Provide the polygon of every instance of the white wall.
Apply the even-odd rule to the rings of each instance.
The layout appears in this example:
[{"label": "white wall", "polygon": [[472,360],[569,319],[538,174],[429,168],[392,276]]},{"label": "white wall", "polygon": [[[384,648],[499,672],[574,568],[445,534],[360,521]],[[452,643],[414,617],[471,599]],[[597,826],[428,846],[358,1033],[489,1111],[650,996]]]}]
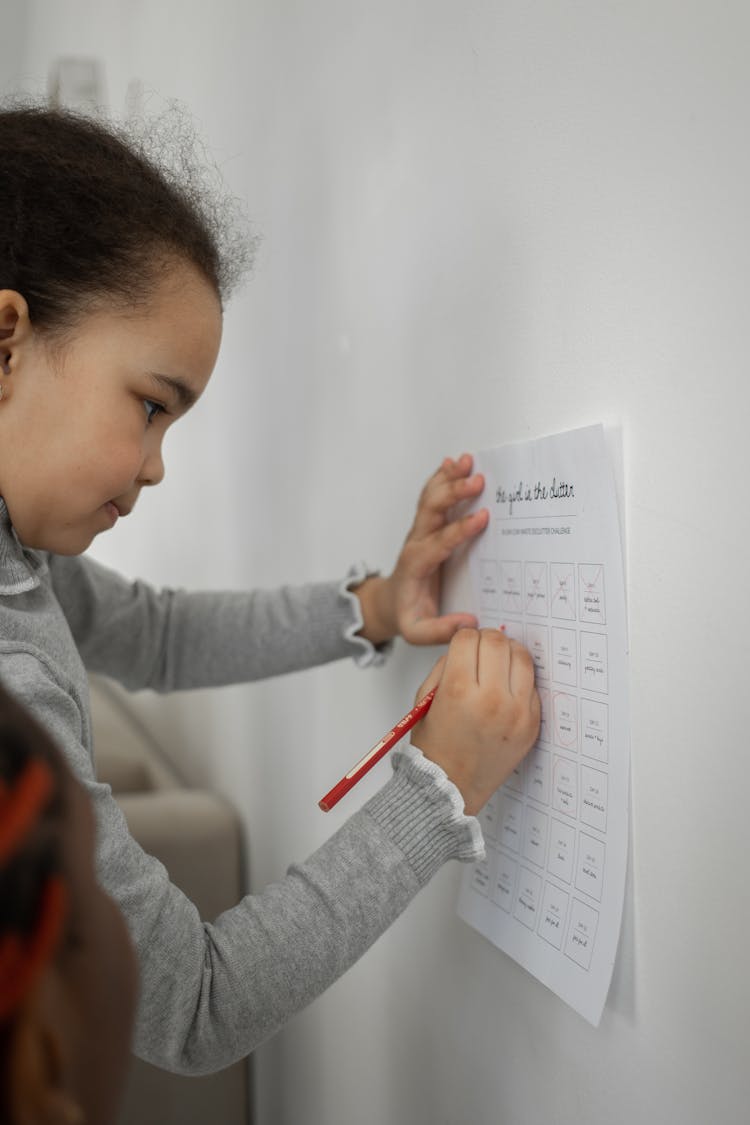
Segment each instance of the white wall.
[{"label": "white wall", "polygon": [[[106,62],[110,102],[121,107],[129,79],[187,102],[265,238],[254,279],[228,310],[224,354],[208,397],[170,440],[168,480],[133,522],[99,545],[100,556],[161,582],[265,584],[339,574],[354,556],[389,566],[409,520],[417,488],[442,455],[601,421],[622,424],[625,444],[632,665],[633,861],[621,952],[602,1026],[594,1031],[453,915],[459,870],[446,869],[361,964],[258,1053],[262,1125],[464,1125],[741,1122],[747,1119],[748,904],[747,529],[749,78],[750,11],[741,0],[538,1],[338,0],[179,1],[27,0],[26,80],[43,77],[53,54],[98,53]],[[288,862],[309,852],[387,772],[387,765],[340,810],[323,818],[315,801],[351,760],[403,710],[433,655],[400,649],[387,670],[365,675],[343,665],[268,685],[201,696],[177,711],[191,772],[230,794],[247,815],[255,884],[280,876]]]}]

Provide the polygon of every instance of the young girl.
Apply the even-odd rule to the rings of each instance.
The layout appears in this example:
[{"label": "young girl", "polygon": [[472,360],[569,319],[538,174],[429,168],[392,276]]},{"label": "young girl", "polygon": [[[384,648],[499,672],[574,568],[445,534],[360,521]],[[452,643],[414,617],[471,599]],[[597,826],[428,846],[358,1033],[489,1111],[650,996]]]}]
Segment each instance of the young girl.
[{"label": "young girl", "polygon": [[[247,1053],[348,968],[390,924],[439,867],[449,859],[474,860],[483,850],[476,814],[534,743],[540,717],[529,653],[497,631],[477,631],[471,615],[438,616],[439,568],[454,550],[486,527],[487,510],[453,522],[448,517],[456,501],[477,497],[484,485],[467,456],[445,460],[421,492],[413,526],[389,578],[354,570],[342,581],[272,592],[190,593],[128,582],[81,555],[97,535],[131,512],[143,487],[157,485],[163,476],[161,449],[166,429],[195,403],[207,385],[219,348],[223,300],[237,276],[237,257],[216,213],[181,160],[179,182],[102,124],[65,113],[35,108],[0,111],[0,675],[54,736],[92,797],[98,821],[97,868],[101,882],[123,909],[138,953],[142,986],[135,1041],[136,1052],[157,1065],[194,1074],[219,1069]],[[210,925],[134,841],[107,787],[96,782],[87,693],[87,669],[114,677],[131,689],[171,690],[242,682],[353,655],[362,665],[383,658],[382,646],[396,635],[416,644],[452,643],[417,694],[439,684],[434,705],[414,733],[413,746],[395,753],[393,777],[316,854],[259,895],[248,896]]]},{"label": "young girl", "polygon": [[19,705],[0,688],[0,1121],[7,1125],[108,1125],[112,1122],[130,1056],[129,1045],[136,999],[136,963],[122,915],[96,881],[94,869],[94,821],[89,800],[46,734]]}]

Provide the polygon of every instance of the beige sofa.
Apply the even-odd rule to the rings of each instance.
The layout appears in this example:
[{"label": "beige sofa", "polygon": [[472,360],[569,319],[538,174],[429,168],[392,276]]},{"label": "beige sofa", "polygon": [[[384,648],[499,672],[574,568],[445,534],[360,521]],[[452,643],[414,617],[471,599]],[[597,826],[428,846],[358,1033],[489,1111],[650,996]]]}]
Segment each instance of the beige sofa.
[{"label": "beige sofa", "polygon": [[[235,903],[243,893],[242,840],[237,814],[225,800],[203,789],[190,788],[182,784],[170,760],[169,749],[159,745],[138,717],[137,702],[108,680],[91,677],[92,710],[98,777],[109,784],[127,819],[131,832],[144,849],[165,864],[174,883],[190,897],[206,920],[210,920]],[[135,1058],[118,1125],[250,1125],[249,1098],[250,1063],[238,1063],[215,1075],[190,1078],[168,1074]]]}]

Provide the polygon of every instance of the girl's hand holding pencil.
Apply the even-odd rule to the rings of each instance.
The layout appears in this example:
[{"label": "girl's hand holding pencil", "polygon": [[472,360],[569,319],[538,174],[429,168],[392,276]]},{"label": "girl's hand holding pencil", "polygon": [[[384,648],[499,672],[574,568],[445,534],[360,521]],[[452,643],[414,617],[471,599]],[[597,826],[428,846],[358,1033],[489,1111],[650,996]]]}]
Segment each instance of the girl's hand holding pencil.
[{"label": "girl's hand holding pencil", "polygon": [[433,701],[424,718],[414,727],[411,741],[427,757],[440,766],[463,795],[466,814],[475,815],[510,775],[536,741],[540,722],[540,701],[535,687],[533,662],[528,650],[499,630],[465,628],[455,635],[446,654],[440,658],[416,694],[419,699],[437,687]]},{"label": "girl's hand holding pencil", "polygon": [[[416,730],[411,742],[444,770],[465,798],[465,812],[474,815],[506,779],[537,740],[540,722],[540,701],[534,685],[534,664],[527,650],[499,630],[465,628],[454,636],[447,654],[439,659],[417,694],[414,707],[319,801],[319,807],[327,813],[412,727]],[[428,722],[428,718],[440,685],[440,706]]]}]

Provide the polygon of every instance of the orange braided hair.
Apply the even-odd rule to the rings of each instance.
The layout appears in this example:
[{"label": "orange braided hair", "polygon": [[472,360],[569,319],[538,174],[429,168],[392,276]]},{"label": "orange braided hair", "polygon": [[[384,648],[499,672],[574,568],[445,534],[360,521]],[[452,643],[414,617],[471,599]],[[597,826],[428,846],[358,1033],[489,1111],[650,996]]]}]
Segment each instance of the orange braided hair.
[{"label": "orange braided hair", "polygon": [[[67,888],[62,878],[56,874],[47,876],[40,893],[36,917],[31,934],[23,934],[11,930],[0,937],[0,1023],[8,1018],[27,995],[41,971],[51,958],[58,944],[67,912]],[[55,778],[49,766],[39,758],[32,758],[25,766],[13,785],[0,780],[0,869],[7,866],[37,825],[54,792]]]}]

